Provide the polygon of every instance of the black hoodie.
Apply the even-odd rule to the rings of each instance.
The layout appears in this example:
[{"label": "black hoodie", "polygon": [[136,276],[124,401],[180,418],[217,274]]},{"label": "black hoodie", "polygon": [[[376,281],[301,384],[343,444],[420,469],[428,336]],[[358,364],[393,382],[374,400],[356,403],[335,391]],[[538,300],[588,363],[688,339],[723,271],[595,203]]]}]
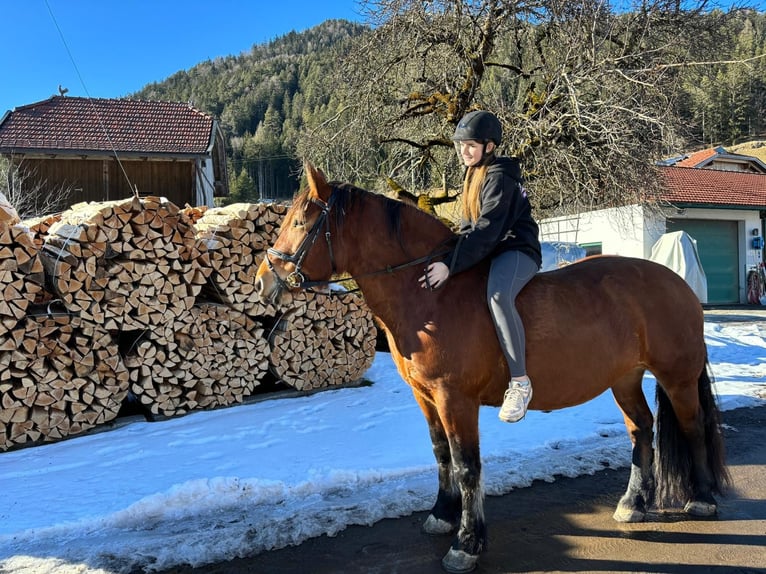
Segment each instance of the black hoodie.
[{"label": "black hoodie", "polygon": [[524,188],[519,161],[515,158],[497,157],[487,170],[480,194],[480,213],[476,222],[462,220],[459,232],[460,240],[455,250],[448,254],[443,261],[450,267],[450,274],[460,273],[487,258],[509,250],[517,250],[526,254],[540,266],[542,261],[538,226],[531,214],[531,206]]}]

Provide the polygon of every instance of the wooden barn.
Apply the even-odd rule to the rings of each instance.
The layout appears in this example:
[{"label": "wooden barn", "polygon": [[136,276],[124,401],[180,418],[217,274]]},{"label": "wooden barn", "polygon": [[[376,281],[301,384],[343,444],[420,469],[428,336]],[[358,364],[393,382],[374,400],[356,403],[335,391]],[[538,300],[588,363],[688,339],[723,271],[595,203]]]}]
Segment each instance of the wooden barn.
[{"label": "wooden barn", "polygon": [[141,197],[152,195],[165,197],[177,205],[212,206],[214,197],[229,195],[223,134],[216,120],[185,103],[55,96],[46,100],[15,108],[0,119],[0,153],[10,161],[13,167],[8,187],[12,196],[20,197],[32,193],[64,195],[57,206],[59,210],[82,201],[105,201],[125,198],[137,191]]}]

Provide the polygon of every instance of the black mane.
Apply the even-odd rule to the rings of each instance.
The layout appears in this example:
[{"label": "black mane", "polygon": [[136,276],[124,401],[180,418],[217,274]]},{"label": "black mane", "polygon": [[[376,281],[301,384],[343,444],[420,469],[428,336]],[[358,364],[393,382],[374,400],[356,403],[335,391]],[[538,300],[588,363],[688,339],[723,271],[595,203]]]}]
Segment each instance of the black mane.
[{"label": "black mane", "polygon": [[[405,247],[402,235],[402,222],[404,212],[408,209],[412,209],[425,219],[433,221],[443,225],[437,218],[421,210],[415,205],[379,194],[371,192],[349,183],[333,181],[328,183],[333,190],[333,204],[331,212],[334,221],[339,231],[342,229],[347,216],[354,207],[362,207],[370,201],[379,201],[383,202],[386,218],[388,232],[395,238],[404,250]],[[310,202],[308,198],[308,189],[297,196],[293,202],[297,212],[305,210]]]},{"label": "black mane", "polygon": [[335,194],[334,214],[337,218],[337,225],[341,228],[346,215],[351,208],[357,204],[363,206],[366,202],[374,199],[383,202],[386,215],[387,229],[392,236],[396,238],[400,245],[404,247],[401,234],[403,214],[407,209],[411,209],[425,220],[432,220],[442,225],[444,224],[439,219],[430,214],[407,202],[398,200],[381,194],[374,193],[348,183],[336,182],[329,182],[333,189],[340,193]]}]

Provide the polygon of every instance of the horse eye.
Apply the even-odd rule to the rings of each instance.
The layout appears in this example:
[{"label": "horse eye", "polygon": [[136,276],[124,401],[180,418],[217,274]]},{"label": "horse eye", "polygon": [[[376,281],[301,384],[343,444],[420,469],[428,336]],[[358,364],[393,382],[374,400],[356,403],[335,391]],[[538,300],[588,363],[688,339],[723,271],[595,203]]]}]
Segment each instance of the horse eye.
[{"label": "horse eye", "polygon": [[297,220],[296,219],[293,223],[293,227],[305,227],[305,221]]}]

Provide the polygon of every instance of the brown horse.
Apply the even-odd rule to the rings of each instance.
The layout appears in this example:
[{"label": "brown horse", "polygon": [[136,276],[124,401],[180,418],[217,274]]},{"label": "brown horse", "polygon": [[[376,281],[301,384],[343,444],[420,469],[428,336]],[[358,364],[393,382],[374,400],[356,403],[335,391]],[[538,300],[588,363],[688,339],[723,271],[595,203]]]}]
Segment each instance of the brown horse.
[{"label": "brown horse", "polygon": [[[487,265],[452,276],[440,290],[422,289],[417,280],[430,260],[436,257],[455,236],[442,222],[412,206],[344,184],[328,183],[323,174],[307,164],[308,189],[298,196],[284,219],[280,234],[258,271],[260,296],[277,300],[285,290],[325,285],[336,273],[348,273],[356,280],[370,308],[384,326],[394,361],[426,417],[438,467],[438,495],[423,530],[430,534],[458,533],[442,562],[448,572],[471,572],[486,544],[478,422],[480,405],[500,406],[510,375],[498,343],[486,301]],[[550,410],[581,404],[609,389],[622,412],[633,447],[630,480],[613,517],[622,522],[641,521],[657,495],[659,501],[681,501],[687,514],[711,516],[717,512],[715,497],[728,484],[718,412],[707,371],[707,354],[703,333],[703,311],[694,293],[680,277],[665,267],[646,260],[607,256],[590,258],[558,270],[538,274],[519,295],[517,302],[527,333],[527,368],[534,387],[531,409]],[[653,416],[641,387],[646,369],[656,375],[658,400],[656,460],[653,445]]]}]

